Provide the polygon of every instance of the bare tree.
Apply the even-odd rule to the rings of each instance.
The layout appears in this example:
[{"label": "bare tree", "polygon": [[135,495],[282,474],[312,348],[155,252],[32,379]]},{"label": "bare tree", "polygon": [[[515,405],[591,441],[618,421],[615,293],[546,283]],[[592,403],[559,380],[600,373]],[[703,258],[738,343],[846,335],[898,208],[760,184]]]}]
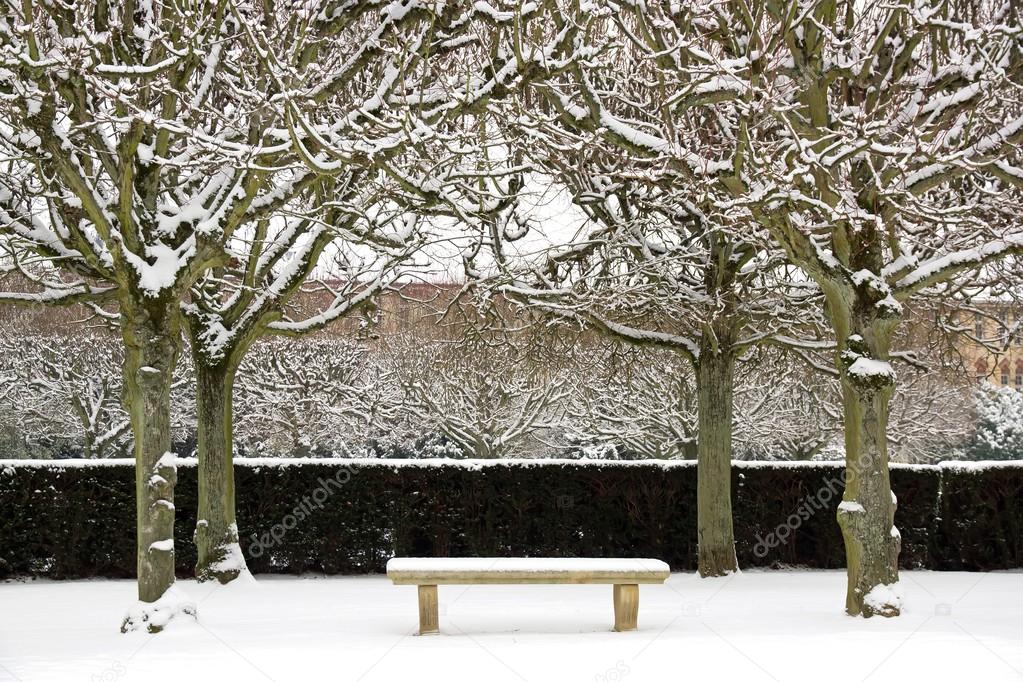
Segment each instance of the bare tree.
[{"label": "bare tree", "polygon": [[[714,189],[714,207],[735,221],[754,220],[823,291],[826,313],[836,340],[834,364],[842,385],[847,483],[839,515],[847,550],[848,580],[846,611],[853,615],[898,615],[898,533],[893,527],[895,505],[888,477],[888,407],[896,382],[891,345],[907,300],[1019,250],[1023,243],[1018,221],[1016,146],[1023,137],[1023,123],[1017,103],[1021,68],[1017,9],[1010,3],[863,3],[817,0],[810,3],[791,2],[724,5],[636,4],[607,15],[608,39],[592,50],[602,56],[577,65],[571,96],[547,101],[588,125],[594,137],[614,140],[646,159],[648,167],[668,168],[681,180]],[[620,58],[622,45],[646,67],[646,78],[631,78],[626,96],[611,88]]]},{"label": "bare tree", "polygon": [[[459,39],[471,26],[472,9],[408,1],[389,3],[369,1],[352,7],[327,1],[300,7],[221,2],[186,9],[172,3],[113,6],[101,1],[67,4],[44,2],[4,3],[12,20],[0,19],[0,140],[6,172],[0,175],[0,239],[7,258],[3,272],[18,275],[0,300],[18,303],[86,303],[103,315],[116,314],[124,348],[123,398],[135,438],[139,605],[128,614],[121,628],[159,631],[176,614],[195,609],[166,595],[175,580],[173,543],[175,463],[170,451],[170,400],[173,372],[182,348],[182,302],[211,269],[229,267],[231,239],[249,237],[304,193],[331,189],[334,176],[349,167],[372,168],[411,129],[421,140],[431,137],[430,118],[483,105],[522,69],[541,68],[542,50],[502,60],[508,68],[497,68],[473,35]],[[451,83],[443,53],[464,49],[494,68],[468,67],[466,89]],[[429,193],[428,177],[416,171],[393,171],[396,180]],[[514,18],[481,13],[488,27]]]},{"label": "bare tree", "polygon": [[463,456],[486,458],[520,456],[542,449],[545,431],[562,425],[561,415],[570,392],[566,377],[531,358],[521,339],[490,339],[476,335],[456,341],[436,341],[425,344],[409,334],[390,341],[386,363],[403,389],[403,406],[412,421],[425,431],[438,433],[454,445]]},{"label": "bare tree", "polygon": [[80,448],[82,457],[101,458],[125,454],[131,447],[129,420],[121,405],[120,350],[102,335],[48,338],[25,336],[16,338],[5,333],[0,335],[0,354],[5,358],[3,374],[0,379],[0,395],[6,411],[16,415],[21,434],[37,442],[65,441],[73,449]]},{"label": "bare tree", "polygon": [[237,229],[248,207],[265,186],[248,163],[261,153],[259,135],[270,123],[263,93],[237,82],[251,67],[245,51],[236,49],[239,21],[224,3],[185,13],[168,4],[120,8],[99,4],[8,3],[15,21],[0,24],[2,86],[0,137],[8,170],[0,180],[0,226],[14,271],[31,283],[22,293],[4,293],[3,300],[21,302],[116,304],[124,351],[123,398],[135,438],[139,606],[129,612],[121,629],[160,630],[175,614],[195,609],[166,595],[175,580],[173,539],[175,464],[170,451],[170,395],[173,371],[181,348],[180,300],[205,270],[222,258],[221,242]]},{"label": "bare tree", "polygon": [[[528,6],[500,13],[486,4],[441,6],[408,0],[397,2],[366,2],[348,6],[327,2],[295,17],[294,7],[282,6],[264,12],[260,22],[246,22],[242,29],[257,63],[253,77],[280,101],[289,145],[288,154],[261,160],[276,171],[277,192],[265,198],[276,216],[253,215],[249,228],[224,245],[231,258],[194,284],[184,308],[197,379],[200,510],[197,531],[199,580],[231,581],[245,566],[237,541],[232,465],[232,395],[235,375],[250,345],[263,335],[301,336],[366,308],[423,243],[410,211],[429,212],[432,205],[450,203],[467,179],[457,170],[463,157],[481,153],[478,144],[459,135],[459,122],[511,90],[516,81],[547,67],[543,45],[511,55],[491,48],[503,41],[503,34],[535,13]],[[290,304],[297,293],[313,289],[329,294],[322,305],[305,311]],[[558,34],[551,38],[557,45],[567,38]],[[333,260],[334,267],[325,267],[323,257]]]},{"label": "bare tree", "polygon": [[[731,222],[714,209],[715,196],[658,168],[648,168],[643,158],[634,154],[629,139],[603,138],[600,126],[568,103],[560,83],[537,86],[557,113],[553,117],[517,115],[517,124],[533,132],[531,148],[522,152],[554,174],[554,181],[566,187],[586,222],[573,234],[557,238],[538,265],[505,257],[506,242],[521,238],[515,227],[529,220],[515,219],[515,206],[499,215],[505,226],[483,234],[483,240],[491,245],[501,271],[499,292],[632,345],[668,349],[684,357],[694,368],[696,391],[700,569],[701,576],[721,576],[737,570],[731,509],[731,461],[736,362],[752,347],[780,343],[801,349],[827,347],[827,342],[812,336],[816,328],[811,306],[817,288],[786,266],[781,253],[751,221]],[[626,96],[630,80],[610,81],[614,101],[626,109],[632,106]],[[585,76],[568,86],[585,93]],[[636,63],[620,55],[615,63]]]},{"label": "bare tree", "polygon": [[396,425],[401,419],[401,388],[364,344],[345,339],[310,339],[297,342],[267,339],[256,344],[244,361],[238,376],[236,435],[239,443],[258,453],[305,455],[326,451],[345,454],[364,449],[370,440]]},{"label": "bare tree", "polygon": [[[232,454],[234,437],[232,407],[235,377],[251,345],[262,336],[274,334],[296,336],[318,330],[331,323],[371,306],[375,297],[397,273],[395,268],[414,251],[411,223],[398,214],[388,217],[397,221],[398,229],[389,232],[379,225],[359,230],[360,214],[342,221],[337,203],[321,193],[300,206],[288,205],[294,217],[283,216],[278,221],[259,220],[253,234],[226,247],[234,256],[229,265],[210,272],[193,287],[190,299],[183,307],[196,374],[200,506],[196,534],[198,557],[196,574],[200,581],[214,579],[226,584],[245,569],[239,543],[235,512]],[[320,256],[329,248],[333,267],[325,267]],[[304,306],[292,305],[297,294],[302,294]],[[319,263],[319,279],[312,279]]]},{"label": "bare tree", "polygon": [[697,400],[695,382],[691,365],[675,353],[653,349],[639,349],[612,343],[609,347],[587,348],[578,352],[596,357],[585,362],[579,360],[572,399],[568,403],[570,442],[585,451],[643,458],[668,459],[695,459],[697,454]]}]

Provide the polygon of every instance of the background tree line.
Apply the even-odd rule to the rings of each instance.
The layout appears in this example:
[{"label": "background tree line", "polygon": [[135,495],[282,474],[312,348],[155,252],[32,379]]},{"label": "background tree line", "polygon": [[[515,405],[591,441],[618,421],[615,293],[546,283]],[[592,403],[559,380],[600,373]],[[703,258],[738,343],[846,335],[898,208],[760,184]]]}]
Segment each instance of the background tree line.
[{"label": "background tree line", "polygon": [[[442,312],[431,301],[407,301],[385,314],[402,318],[398,321],[355,322],[299,341],[268,340],[256,344],[238,370],[233,449],[241,456],[402,457],[550,457],[695,459],[698,427],[695,382],[692,370],[669,351],[631,346],[569,328],[533,329],[511,335],[465,330],[463,322],[437,322]],[[5,457],[127,457],[131,450],[131,433],[121,398],[119,347],[108,332],[93,330],[91,336],[33,333],[22,327],[0,332],[0,349],[6,359],[0,381],[0,441]],[[889,436],[895,462],[924,463],[950,459],[1006,459],[1023,457],[1019,444],[1023,394],[977,382],[967,371],[955,369],[914,371],[895,400]],[[733,426],[733,458],[751,460],[841,459],[839,399],[829,379],[776,351],[759,351],[740,361]],[[186,355],[177,367],[172,392],[173,450],[181,456],[195,456],[197,427],[194,394],[195,370]]]}]

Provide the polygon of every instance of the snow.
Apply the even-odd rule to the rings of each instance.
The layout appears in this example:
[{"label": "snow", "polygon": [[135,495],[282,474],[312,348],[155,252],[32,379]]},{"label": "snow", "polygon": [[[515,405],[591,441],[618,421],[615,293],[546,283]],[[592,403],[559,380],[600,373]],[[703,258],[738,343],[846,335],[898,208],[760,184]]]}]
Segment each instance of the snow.
[{"label": "snow", "polygon": [[[696,460],[612,460],[512,458],[504,459],[440,458],[420,459],[356,458],[281,457],[235,457],[235,465],[259,469],[265,467],[275,468],[306,465],[359,467],[374,466],[393,468],[420,468],[453,467],[472,469],[499,467],[570,466],[589,467],[657,467],[661,468],[696,467]],[[108,458],[104,459],[0,459],[0,469],[39,468],[54,470],[64,468],[113,467],[134,467],[134,460],[129,458]],[[943,462],[935,465],[896,463],[889,464],[891,470],[935,471],[945,468],[954,469],[961,468],[979,471],[991,468],[1023,468],[1023,461],[1014,460],[998,461]],[[771,469],[808,468],[841,470],[845,466],[843,461],[779,461],[733,460],[732,467],[739,469]],[[180,457],[173,460],[161,461],[168,465],[175,463],[179,469],[197,466],[197,459]]]},{"label": "snow", "polygon": [[960,250],[935,256],[919,264],[917,268],[906,275],[899,281],[898,286],[903,289],[910,289],[918,287],[933,278],[942,276],[964,266],[974,266],[1019,249],[1023,242],[1023,234],[1015,233],[1004,238],[987,242],[976,248]]},{"label": "snow", "polygon": [[171,586],[157,602],[150,603],[138,601],[128,610],[123,619],[122,630],[127,631],[146,630],[159,631],[166,627],[175,617],[182,616],[193,617],[196,613],[196,603],[175,586]]},{"label": "snow", "polygon": [[917,258],[911,254],[901,253],[897,258],[882,269],[882,277],[888,277],[893,276],[906,270],[917,266],[919,262]]},{"label": "snow", "polygon": [[387,562],[387,573],[396,572],[444,571],[485,571],[489,573],[504,573],[594,571],[605,573],[633,573],[638,570],[649,571],[669,571],[669,566],[660,560],[645,558],[604,559],[600,558],[505,558],[484,557],[480,558],[393,558]]},{"label": "snow", "polygon": [[320,578],[268,577],[237,587],[181,580],[174,589],[198,606],[198,622],[179,616],[159,635],[117,632],[124,605],[135,599],[133,581],[0,582],[0,680],[116,679],[120,682],[179,680],[352,680],[394,682],[405,680],[487,681],[610,680],[642,682],[681,678],[725,680],[844,681],[964,680],[1017,681],[1023,669],[1023,573],[902,572],[905,607],[899,618],[852,618],[843,613],[846,579],[842,571],[747,571],[718,579],[700,579],[692,574],[675,574],[663,585],[642,585],[637,632],[612,633],[611,588],[605,585],[440,586],[440,635],[417,636],[416,586],[393,586],[384,576]]},{"label": "snow", "polygon": [[872,272],[866,269],[862,269],[853,273],[850,278],[854,285],[858,287],[868,283],[873,287],[878,286],[879,278]]},{"label": "snow", "polygon": [[849,367],[847,371],[850,375],[863,377],[872,376],[887,377],[894,381],[896,377],[894,369],[888,362],[860,356]]},{"label": "snow", "polygon": [[[176,249],[158,241],[145,247],[147,258],[143,258],[126,248],[122,250],[123,257],[134,267],[138,276],[138,286],[145,291],[147,295],[154,297],[158,296],[162,290],[174,286],[177,282],[180,270],[185,267],[188,261],[195,254],[194,239],[190,238],[184,245]],[[148,259],[153,260],[151,264]]]},{"label": "snow", "polygon": [[[479,0],[473,4],[473,8],[477,11],[488,16],[493,20],[497,22],[507,22],[516,18],[517,12],[505,11],[501,11],[486,2]],[[537,6],[534,2],[525,2],[517,10],[524,16],[536,10]]]},{"label": "snow", "polygon": [[[211,571],[216,572],[238,571],[247,573],[247,566],[245,560],[244,555],[238,542],[234,542],[227,544],[224,548],[224,555],[210,566]],[[233,522],[228,529],[228,536],[238,538],[238,529],[237,524]],[[208,526],[208,522],[202,519],[199,523]]]},{"label": "snow", "polygon": [[876,307],[891,314],[900,314],[903,309],[901,303],[898,302],[890,292],[882,299],[875,303],[875,307]]},{"label": "snow", "polygon": [[875,586],[864,598],[864,605],[869,607],[879,612],[891,607],[901,608],[902,604],[901,585],[897,582],[888,586],[884,584]]},{"label": "snow", "polygon": [[42,468],[54,470],[64,468],[116,467],[134,466],[134,460],[127,458],[109,458],[105,459],[64,459],[58,460],[36,459],[8,459],[0,460],[0,466],[11,469],[24,468]]},{"label": "snow", "polygon": [[986,470],[995,469],[1011,469],[1023,466],[1023,462],[1016,460],[1006,460],[1004,461],[944,461],[937,465],[942,469],[958,472],[968,472],[979,473]]},{"label": "snow", "polygon": [[606,127],[634,145],[647,148],[655,152],[667,152],[670,148],[670,143],[664,139],[639,130],[630,126],[625,122],[602,110],[600,117],[600,124]]},{"label": "snow", "polygon": [[149,547],[150,551],[174,551],[174,543],[173,539],[166,539],[151,543]]},{"label": "snow", "polygon": [[93,67],[96,72],[107,75],[132,76],[141,76],[160,72],[170,68],[180,60],[180,56],[173,55],[157,63],[149,65],[98,64]]},{"label": "snow", "polygon": [[242,572],[247,570],[244,555],[238,542],[228,543],[224,548],[225,550],[224,556],[219,560],[211,564],[210,570],[216,573],[234,571]]},{"label": "snow", "polygon": [[853,501],[844,501],[839,504],[838,511],[848,513],[865,513],[865,509],[860,503]]}]

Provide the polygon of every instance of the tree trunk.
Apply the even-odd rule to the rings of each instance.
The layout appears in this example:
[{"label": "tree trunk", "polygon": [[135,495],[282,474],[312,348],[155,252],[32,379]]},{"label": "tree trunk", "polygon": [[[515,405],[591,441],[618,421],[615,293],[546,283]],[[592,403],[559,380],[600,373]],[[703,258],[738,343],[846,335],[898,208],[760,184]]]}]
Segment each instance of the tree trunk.
[{"label": "tree trunk", "polygon": [[236,369],[227,361],[211,366],[200,357],[196,357],[198,440],[198,518],[195,535],[198,552],[196,576],[200,582],[214,580],[226,585],[246,569],[244,557],[239,546],[235,510],[235,491],[233,465],[233,392]]},{"label": "tree trunk", "polygon": [[896,501],[890,485],[886,432],[890,400],[894,392],[895,376],[888,363],[891,340],[899,319],[895,310],[878,308],[874,295],[866,297],[854,294],[839,300],[829,295],[829,301],[838,341],[837,365],[840,373],[843,401],[846,460],[845,491],[837,516],[843,535],[847,558],[847,614],[869,617],[873,615],[898,616],[901,606],[898,590],[898,558],[901,542],[894,521]]},{"label": "tree trunk", "polygon": [[173,491],[176,481],[176,462],[171,452],[170,403],[172,375],[180,349],[180,332],[176,300],[121,301],[122,335],[125,347],[123,402],[130,419],[134,440],[137,517],[137,559],[139,607],[129,612],[122,625],[122,632],[144,627],[151,632],[159,632],[178,611],[194,612],[194,606],[173,604],[166,595],[175,583]]},{"label": "tree trunk", "polygon": [[696,364],[698,399],[697,468],[698,542],[698,558],[699,572],[702,577],[723,576],[737,571],[731,500],[731,471],[733,392],[735,358],[731,350],[704,344]]}]

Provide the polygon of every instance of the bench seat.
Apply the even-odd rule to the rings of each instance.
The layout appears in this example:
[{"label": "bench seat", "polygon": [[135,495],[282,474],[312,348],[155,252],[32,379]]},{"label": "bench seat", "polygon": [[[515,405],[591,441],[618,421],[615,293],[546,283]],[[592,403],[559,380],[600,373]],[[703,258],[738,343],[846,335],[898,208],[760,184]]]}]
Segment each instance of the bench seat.
[{"label": "bench seat", "polygon": [[447,584],[662,584],[670,574],[668,564],[652,559],[556,558],[395,558],[388,561],[386,569],[387,575],[395,585]]},{"label": "bench seat", "polygon": [[638,584],[661,584],[671,575],[668,565],[656,559],[639,558],[414,558],[392,558],[387,564],[387,575],[395,585],[419,585],[420,634],[437,633],[439,626],[437,585],[506,584],[612,584],[615,616],[615,631],[636,629],[638,614]]}]

